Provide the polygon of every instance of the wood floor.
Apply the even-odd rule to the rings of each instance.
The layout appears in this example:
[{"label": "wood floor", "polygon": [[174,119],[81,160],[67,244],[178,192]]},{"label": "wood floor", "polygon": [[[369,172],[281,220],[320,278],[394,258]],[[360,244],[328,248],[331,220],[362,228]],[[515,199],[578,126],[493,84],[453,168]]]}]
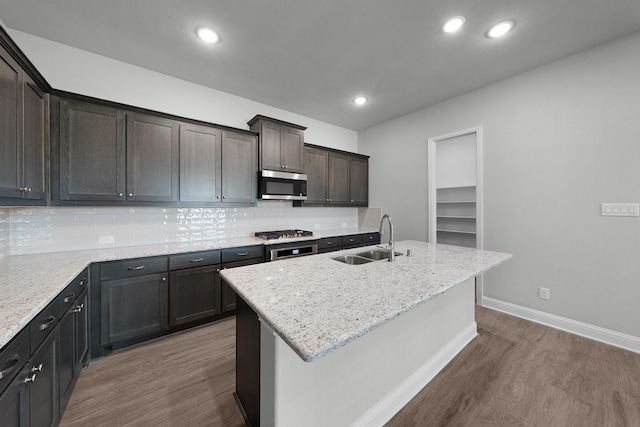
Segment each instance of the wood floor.
[{"label": "wood floor", "polygon": [[[388,423],[387,427],[414,426],[497,426],[592,427],[640,426],[640,355],[490,310],[477,307],[478,335],[461,353]],[[235,380],[234,370],[235,320],[231,318],[213,324],[119,352],[92,364],[81,375],[60,426],[244,426],[243,420],[232,396]]]}]

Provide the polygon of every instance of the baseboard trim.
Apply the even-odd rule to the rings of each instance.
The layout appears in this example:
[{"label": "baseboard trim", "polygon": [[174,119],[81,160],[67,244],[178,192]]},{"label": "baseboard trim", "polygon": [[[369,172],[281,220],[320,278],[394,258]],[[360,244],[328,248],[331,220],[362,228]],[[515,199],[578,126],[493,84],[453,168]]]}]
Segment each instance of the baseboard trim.
[{"label": "baseboard trim", "polygon": [[640,353],[640,338],[566,318],[525,307],[488,297],[482,297],[482,306],[512,315],[561,330],[634,352]]},{"label": "baseboard trim", "polygon": [[477,336],[477,325],[475,321],[469,325],[456,337],[410,376],[366,412],[357,420],[350,427],[361,427],[382,426],[387,422],[401,409],[421,390],[465,347]]}]

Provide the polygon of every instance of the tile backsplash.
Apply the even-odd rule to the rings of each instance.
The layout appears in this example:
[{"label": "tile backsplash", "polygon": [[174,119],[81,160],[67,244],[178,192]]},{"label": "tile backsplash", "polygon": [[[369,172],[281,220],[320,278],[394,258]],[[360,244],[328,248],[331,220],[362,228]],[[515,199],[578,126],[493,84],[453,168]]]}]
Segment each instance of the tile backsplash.
[{"label": "tile backsplash", "polygon": [[235,208],[108,207],[98,207],[80,208],[76,207],[0,208],[0,257],[12,255],[168,243],[252,236],[255,231],[297,228],[312,230],[328,230],[357,227],[379,219],[379,209],[349,208],[293,208],[291,202],[266,201],[258,203],[257,207]]}]

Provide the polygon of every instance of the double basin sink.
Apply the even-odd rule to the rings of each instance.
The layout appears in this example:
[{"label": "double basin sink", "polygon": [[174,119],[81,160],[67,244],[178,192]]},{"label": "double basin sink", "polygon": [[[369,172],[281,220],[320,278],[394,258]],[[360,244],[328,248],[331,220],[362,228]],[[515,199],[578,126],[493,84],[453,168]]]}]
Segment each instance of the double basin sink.
[{"label": "double basin sink", "polygon": [[[362,252],[354,254],[344,255],[332,258],[334,260],[350,265],[359,265],[377,261],[382,260],[387,260],[389,256],[388,250],[370,250],[368,251]],[[403,255],[399,252],[398,252],[394,252],[395,256]]]}]

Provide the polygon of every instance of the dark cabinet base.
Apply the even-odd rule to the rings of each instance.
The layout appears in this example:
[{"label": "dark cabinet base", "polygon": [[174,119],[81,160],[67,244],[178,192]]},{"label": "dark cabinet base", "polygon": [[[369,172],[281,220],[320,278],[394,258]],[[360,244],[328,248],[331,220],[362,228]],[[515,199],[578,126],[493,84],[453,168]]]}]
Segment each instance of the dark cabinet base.
[{"label": "dark cabinet base", "polygon": [[234,395],[248,426],[255,427],[260,426],[260,323],[257,315],[242,298],[238,297],[236,309],[236,391]]}]

